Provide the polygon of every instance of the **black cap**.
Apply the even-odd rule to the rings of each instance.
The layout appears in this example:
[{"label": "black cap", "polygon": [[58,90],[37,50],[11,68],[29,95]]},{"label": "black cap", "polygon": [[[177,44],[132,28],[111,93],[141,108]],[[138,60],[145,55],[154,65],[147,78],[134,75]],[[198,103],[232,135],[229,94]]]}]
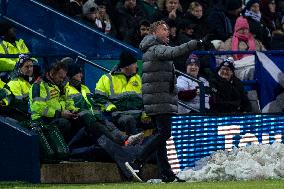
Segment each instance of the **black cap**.
[{"label": "black cap", "polygon": [[77,63],[70,63],[72,64],[68,64],[68,70],[67,75],[70,79],[71,78],[76,75],[76,74],[81,73],[83,72],[81,66]]},{"label": "black cap", "polygon": [[127,51],[123,51],[120,55],[120,61],[118,65],[119,68],[123,68],[137,62],[137,59],[136,58],[131,52]]}]

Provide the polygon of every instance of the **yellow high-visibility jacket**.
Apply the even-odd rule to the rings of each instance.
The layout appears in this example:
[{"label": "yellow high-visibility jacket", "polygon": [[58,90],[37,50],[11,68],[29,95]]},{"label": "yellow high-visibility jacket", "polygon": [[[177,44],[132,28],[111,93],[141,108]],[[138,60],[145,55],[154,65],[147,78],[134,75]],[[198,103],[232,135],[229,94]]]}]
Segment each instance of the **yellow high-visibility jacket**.
[{"label": "yellow high-visibility jacket", "polygon": [[[53,118],[57,118],[61,117],[61,112],[65,110],[66,110],[66,104],[70,103],[68,101],[67,103],[65,96],[60,94],[60,90],[58,86],[50,82],[45,78],[36,81],[32,86],[29,92],[29,96],[31,115],[32,120],[37,120],[43,117]],[[74,110],[77,109],[73,106],[69,105],[69,109],[68,110]]]},{"label": "yellow high-visibility jacket", "polygon": [[26,113],[28,113],[29,109],[29,91],[31,87],[31,83],[26,80],[22,77],[16,77],[8,82],[7,85],[11,93],[14,97],[10,104],[9,105],[13,106],[25,112]]},{"label": "yellow high-visibility jacket", "polygon": [[108,112],[114,110],[118,113],[137,115],[141,115],[143,109],[142,94],[142,84],[140,76],[136,74],[128,78],[122,73],[118,71],[114,71],[116,72],[109,73],[102,76],[99,80],[96,85],[95,94],[95,100],[103,106],[103,110]]},{"label": "yellow high-visibility jacket", "polygon": [[96,117],[101,119],[102,117],[100,109],[99,111],[100,108],[97,104],[96,106],[93,98],[93,94],[90,91],[88,87],[85,85],[81,84],[80,91],[76,88],[68,83],[64,88],[65,90],[65,95],[68,102],[68,104],[66,104],[68,110],[70,105],[73,106],[78,109],[78,111],[82,112],[83,111],[91,111],[93,115],[97,116]]},{"label": "yellow high-visibility jacket", "polygon": [[4,106],[5,105],[7,106],[10,102],[9,94],[10,96],[11,92],[7,89],[5,87],[6,83],[4,82],[0,79],[0,101],[2,101]]},{"label": "yellow high-visibility jacket", "polygon": [[[15,46],[12,44],[6,41],[2,41],[0,44],[0,54],[28,54],[29,52],[29,50],[22,39],[19,40],[15,42]],[[12,71],[14,69],[15,65],[19,59],[17,58],[0,58],[0,72]]]}]

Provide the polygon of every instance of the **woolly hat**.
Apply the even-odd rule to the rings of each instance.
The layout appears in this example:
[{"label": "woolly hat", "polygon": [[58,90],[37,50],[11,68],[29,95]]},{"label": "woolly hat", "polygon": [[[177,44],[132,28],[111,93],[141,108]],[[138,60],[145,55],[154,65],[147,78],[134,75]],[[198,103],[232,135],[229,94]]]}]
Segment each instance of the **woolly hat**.
[{"label": "woolly hat", "polygon": [[15,69],[17,69],[21,68],[24,64],[26,62],[29,60],[33,62],[33,61],[29,56],[24,54],[20,54],[19,57],[19,59],[15,66]]},{"label": "woolly hat", "polygon": [[68,70],[67,75],[70,79],[71,78],[76,75],[76,74],[81,73],[83,72],[81,66],[77,63],[76,63],[72,62],[74,63],[69,63],[68,66]]},{"label": "woolly hat", "polygon": [[250,10],[251,6],[256,3],[260,4],[260,0],[251,0],[247,1],[246,5],[246,9],[249,10]]},{"label": "woolly hat", "polygon": [[186,61],[186,66],[188,66],[190,64],[195,63],[199,68],[200,66],[200,62],[198,56],[194,54],[190,54]]},{"label": "woolly hat", "polygon": [[234,30],[235,32],[241,29],[249,29],[249,25],[247,19],[241,16],[239,17],[238,17],[236,21]]},{"label": "woolly hat", "polygon": [[218,72],[221,68],[222,67],[224,66],[229,68],[234,72],[235,69],[234,64],[234,60],[232,58],[228,58],[226,59],[222,62],[218,68]]},{"label": "woolly hat", "polygon": [[123,68],[128,66],[132,64],[137,62],[137,60],[133,54],[131,52],[127,51],[123,51],[120,55],[120,61],[118,65],[119,68]]},{"label": "woolly hat", "polygon": [[232,11],[238,9],[242,7],[242,0],[227,0],[225,1],[226,5],[226,7],[225,5],[227,11]]}]

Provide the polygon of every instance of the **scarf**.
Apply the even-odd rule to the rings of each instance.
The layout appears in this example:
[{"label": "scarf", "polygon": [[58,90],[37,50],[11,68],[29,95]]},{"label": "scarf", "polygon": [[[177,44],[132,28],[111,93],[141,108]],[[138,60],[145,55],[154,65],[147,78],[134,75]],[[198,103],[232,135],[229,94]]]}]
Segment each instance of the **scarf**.
[{"label": "scarf", "polygon": [[249,17],[258,22],[260,22],[261,18],[261,13],[259,12],[260,13],[256,13],[252,11],[246,10],[245,12],[245,16],[248,17]]},{"label": "scarf", "polygon": [[[234,33],[232,39],[232,51],[239,51],[239,42],[241,41],[245,42],[248,46],[249,47],[248,51],[254,51],[256,48],[254,38],[252,34],[250,32],[246,35],[247,34],[241,34],[237,32],[241,29],[249,29],[249,25],[247,21],[244,17],[240,16],[236,21],[235,27],[234,29]],[[239,54],[232,55],[236,61],[237,60],[249,55]]]}]

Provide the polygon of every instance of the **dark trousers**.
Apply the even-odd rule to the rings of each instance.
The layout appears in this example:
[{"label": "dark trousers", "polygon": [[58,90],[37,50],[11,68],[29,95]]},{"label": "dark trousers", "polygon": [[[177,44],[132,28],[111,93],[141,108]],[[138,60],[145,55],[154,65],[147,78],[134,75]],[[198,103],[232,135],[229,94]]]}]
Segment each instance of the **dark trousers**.
[{"label": "dark trousers", "polygon": [[99,138],[100,136],[104,135],[109,138],[113,141],[119,144],[125,144],[123,143],[127,140],[128,136],[120,131],[113,123],[107,120],[99,120],[94,116],[90,113],[86,113],[82,115],[81,115],[79,119],[84,125],[88,133],[93,135],[95,138]]},{"label": "dark trousers", "polygon": [[170,164],[169,164],[167,156],[166,141],[170,138],[171,134],[171,115],[169,114],[163,114],[159,115],[156,115],[151,117],[154,124],[156,128],[155,127],[155,132],[152,137],[150,137],[148,141],[145,143],[144,147],[141,152],[138,156],[137,160],[141,162],[141,163],[145,162],[150,155],[155,152],[156,152],[157,164],[159,169],[159,173],[163,175],[171,176],[173,173],[171,170]]}]

